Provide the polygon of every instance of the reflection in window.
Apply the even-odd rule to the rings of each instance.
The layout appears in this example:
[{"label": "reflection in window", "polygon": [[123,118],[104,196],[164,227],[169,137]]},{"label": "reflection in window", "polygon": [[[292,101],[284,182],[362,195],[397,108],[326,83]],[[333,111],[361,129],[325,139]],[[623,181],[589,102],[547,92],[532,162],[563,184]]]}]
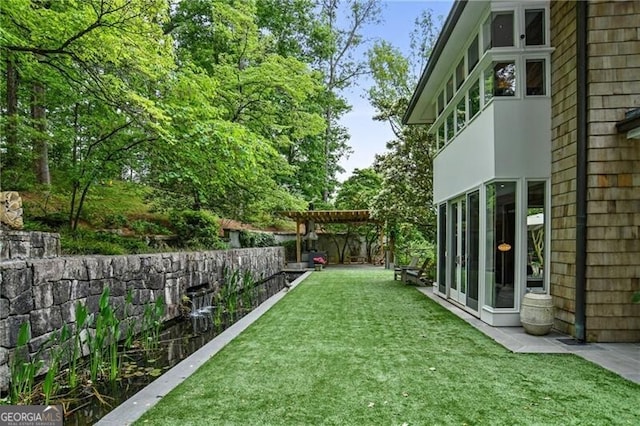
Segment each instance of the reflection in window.
[{"label": "reflection in window", "polygon": [[479,61],[478,42],[478,36],[476,35],[468,49],[467,55],[468,67],[468,73],[470,73],[478,62]]},{"label": "reflection in window", "polygon": [[480,110],[480,85],[478,79],[469,91],[468,107],[469,111],[469,119],[473,118]]},{"label": "reflection in window", "polygon": [[538,59],[534,60],[526,60],[526,95],[545,95],[545,61],[542,59]]},{"label": "reflection in window", "polygon": [[538,9],[534,10],[525,10],[525,42],[526,46],[537,46],[545,44],[545,28],[544,24],[545,20],[545,13],[544,9]]},{"label": "reflection in window", "polygon": [[439,149],[444,146],[445,142],[446,142],[445,135],[445,124],[443,123],[438,129],[438,149]]},{"label": "reflection in window", "polygon": [[464,58],[461,60],[456,68],[456,90],[459,89],[462,84],[464,80]]},{"label": "reflection in window", "polygon": [[486,105],[493,97],[494,87],[493,66],[489,66],[484,73],[484,104]]},{"label": "reflection in window", "polygon": [[483,25],[482,31],[483,39],[483,53],[490,49],[492,45],[491,36],[491,21],[492,17],[490,14],[485,21]]},{"label": "reflection in window", "polygon": [[444,108],[444,91],[441,91],[438,97],[438,114],[442,113],[442,112]]},{"label": "reflection in window", "polygon": [[456,133],[460,131],[464,126],[466,121],[465,100],[465,98],[462,98],[460,102],[457,104],[456,113]]},{"label": "reflection in window", "polygon": [[447,141],[450,141],[454,136],[454,114],[452,113],[447,117],[446,124],[446,137]]},{"label": "reflection in window", "polygon": [[492,20],[491,33],[492,47],[510,47],[514,45],[514,36],[513,11],[507,12],[496,12],[492,13]]},{"label": "reflection in window", "polygon": [[438,284],[440,294],[446,294],[446,270],[447,272],[446,264],[447,260],[446,256],[447,234],[446,230],[447,216],[447,207],[445,202],[439,206],[438,219]]},{"label": "reflection in window", "polygon": [[447,104],[451,101],[453,94],[453,76],[451,76],[447,83],[446,88],[446,96]]},{"label": "reflection in window", "polygon": [[496,182],[486,186],[486,207],[487,211],[486,222],[486,263],[485,272],[486,292],[485,296],[487,305],[497,308],[513,308],[515,304],[515,255],[517,244],[515,240],[516,196],[516,182]]},{"label": "reflection in window", "polygon": [[544,210],[546,197],[545,194],[545,182],[527,182],[527,189],[527,268],[527,288],[545,289],[544,276],[544,235],[545,225]]},{"label": "reflection in window", "polygon": [[514,62],[510,61],[511,62],[497,62],[493,64],[494,86],[494,96],[515,96],[516,86],[516,71]]}]

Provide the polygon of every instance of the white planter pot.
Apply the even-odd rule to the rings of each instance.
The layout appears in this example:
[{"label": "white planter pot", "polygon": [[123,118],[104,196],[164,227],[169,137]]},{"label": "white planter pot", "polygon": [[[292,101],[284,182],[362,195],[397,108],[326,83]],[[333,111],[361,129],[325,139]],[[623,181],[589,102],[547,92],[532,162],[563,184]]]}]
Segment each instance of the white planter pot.
[{"label": "white planter pot", "polygon": [[528,334],[537,335],[545,335],[549,333],[553,325],[554,319],[554,309],[552,297],[546,294],[528,293],[523,297],[520,313],[520,317],[522,325]]}]

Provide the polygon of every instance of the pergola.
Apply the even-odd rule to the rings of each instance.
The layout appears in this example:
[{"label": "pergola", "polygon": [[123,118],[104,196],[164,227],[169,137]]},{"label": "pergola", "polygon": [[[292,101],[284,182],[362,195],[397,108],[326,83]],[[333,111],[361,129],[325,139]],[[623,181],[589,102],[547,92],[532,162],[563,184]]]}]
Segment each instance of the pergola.
[{"label": "pergola", "polygon": [[306,210],[304,211],[284,211],[279,214],[288,217],[296,221],[296,259],[299,264],[301,261],[301,240],[300,225],[305,222],[312,221],[315,223],[341,223],[345,224],[356,223],[382,223],[371,217],[370,210]]}]

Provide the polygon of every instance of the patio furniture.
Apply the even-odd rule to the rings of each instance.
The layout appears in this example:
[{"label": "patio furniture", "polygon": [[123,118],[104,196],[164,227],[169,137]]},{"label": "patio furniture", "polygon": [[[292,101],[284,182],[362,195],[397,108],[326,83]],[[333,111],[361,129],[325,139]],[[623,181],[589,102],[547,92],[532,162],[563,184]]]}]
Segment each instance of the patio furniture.
[{"label": "patio furniture", "polygon": [[416,269],[418,268],[417,264],[418,260],[418,257],[414,256],[411,259],[410,263],[407,265],[400,265],[395,267],[394,270],[394,280],[401,279],[399,280],[404,281],[404,275],[403,277],[404,272],[410,269]]},{"label": "patio furniture", "polygon": [[428,279],[424,275],[428,267],[430,259],[427,257],[421,267],[413,269],[408,269],[403,272],[403,283],[411,283],[419,285],[427,284]]}]

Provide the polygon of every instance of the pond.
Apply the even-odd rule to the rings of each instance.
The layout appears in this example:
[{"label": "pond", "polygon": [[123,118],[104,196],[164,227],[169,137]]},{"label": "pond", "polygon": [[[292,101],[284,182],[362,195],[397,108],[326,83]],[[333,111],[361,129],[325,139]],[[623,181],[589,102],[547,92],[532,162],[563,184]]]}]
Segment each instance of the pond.
[{"label": "pond", "polygon": [[[232,303],[219,297],[213,297],[212,290],[202,289],[189,295],[190,309],[186,309],[183,317],[164,323],[156,343],[151,349],[137,343],[122,351],[120,358],[119,373],[115,380],[84,380],[72,389],[68,388],[64,378],[60,379],[59,389],[48,403],[54,405],[62,405],[65,413],[64,425],[92,425],[116,407],[134,395],[181,361],[188,357],[265,301],[286,287],[299,275],[282,272],[257,282],[250,288],[251,294],[247,295],[243,289],[231,294],[224,294]],[[30,403],[34,404],[46,404],[36,396]],[[60,373],[61,377],[70,373],[68,368]],[[89,360],[77,364],[86,368]]]}]

